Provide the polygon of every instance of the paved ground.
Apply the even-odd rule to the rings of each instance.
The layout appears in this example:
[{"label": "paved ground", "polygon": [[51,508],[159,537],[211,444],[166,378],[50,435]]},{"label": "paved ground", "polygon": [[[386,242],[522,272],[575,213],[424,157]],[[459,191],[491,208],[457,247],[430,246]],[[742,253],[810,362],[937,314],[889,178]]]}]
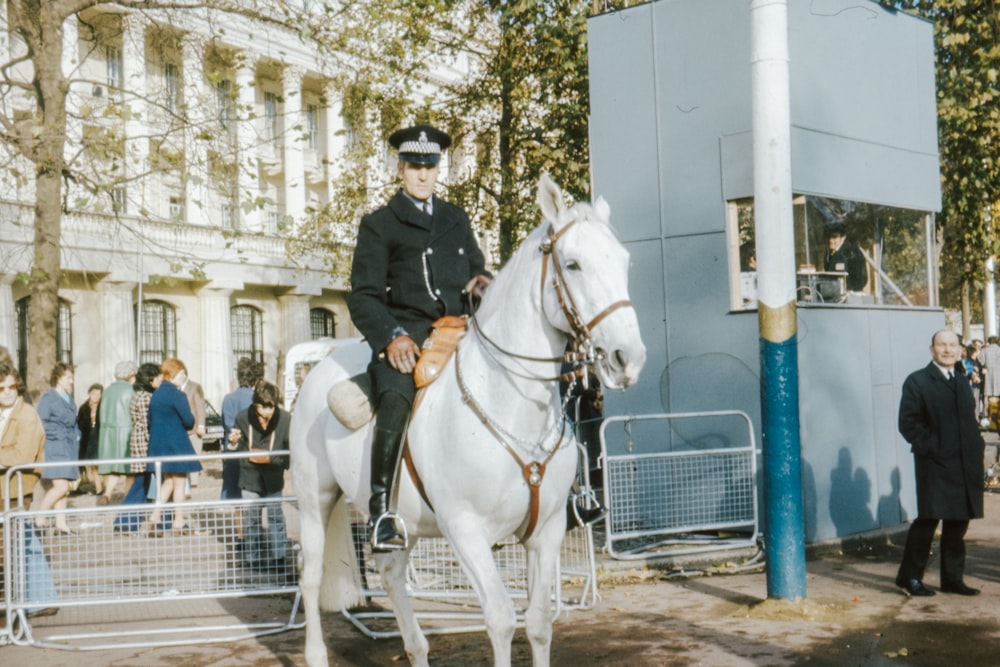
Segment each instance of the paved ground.
[{"label": "paved ground", "polygon": [[[763,569],[727,575],[728,563],[699,576],[685,576],[641,567],[625,569],[607,562],[602,566],[599,604],[592,610],[567,613],[555,625],[552,665],[578,667],[586,665],[747,666],[883,666],[1000,665],[998,602],[1000,586],[1000,494],[986,494],[987,519],[973,522],[969,535],[968,582],[984,591],[975,599],[943,594],[928,598],[905,598],[892,583],[901,549],[885,539],[854,546],[850,553],[830,549],[812,556],[807,565],[807,600],[794,603],[767,599],[767,578]],[[71,652],[13,645],[0,648],[0,661],[6,665],[98,667],[112,665],[199,667],[303,665],[304,631],[296,630],[266,637],[232,642],[155,648]],[[324,628],[331,650],[331,665],[364,666],[407,664],[398,639],[370,640],[338,614],[326,614]],[[489,664],[490,646],[483,632],[431,636],[431,663],[442,666]],[[206,614],[201,625],[240,620],[251,623],[266,610],[261,605],[288,606],[288,600],[248,600],[229,600]],[[39,632],[74,631],[61,627],[68,615],[62,613],[36,621]],[[530,651],[522,630],[515,637],[514,664],[530,665]],[[136,618],[133,625],[141,632],[160,627],[158,621]],[[937,588],[936,558],[925,581]]]}]

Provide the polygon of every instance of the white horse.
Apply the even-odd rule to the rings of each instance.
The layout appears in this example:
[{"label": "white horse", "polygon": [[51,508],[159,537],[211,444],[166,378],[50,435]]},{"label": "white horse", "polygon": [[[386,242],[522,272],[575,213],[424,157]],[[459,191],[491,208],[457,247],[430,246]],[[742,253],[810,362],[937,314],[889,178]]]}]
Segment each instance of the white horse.
[{"label": "white horse", "polygon": [[[469,329],[446,368],[425,391],[407,432],[411,459],[424,494],[404,465],[399,472],[395,506],[412,546],[418,537],[445,536],[478,594],[497,665],[509,666],[517,613],[495,565],[491,547],[511,534],[519,536],[527,551],[528,601],[524,622],[536,667],[548,665],[554,612],[552,597],[566,521],[564,509],[577,466],[577,448],[566,422],[558,382],[567,345],[578,353],[572,358],[580,370],[586,364],[607,388],[625,388],[635,382],[647,356],[627,290],[629,257],[609,225],[610,208],[604,200],[567,207],[561,190],[545,175],[539,183],[538,202],[547,222],[533,232],[491,284]],[[352,432],[327,410],[326,395],[333,384],[364,371],[371,355],[367,345],[359,344],[339,349],[313,369],[301,387],[291,428],[292,474],[300,510],[303,568],[300,581],[306,622],[306,662],[312,667],[328,665],[318,609],[339,610],[363,603],[359,572],[343,497],[352,498],[357,509],[368,507],[371,423]],[[407,656],[414,667],[428,665],[428,643],[418,624],[404,588],[408,549],[374,556],[385,588],[393,604]]]}]

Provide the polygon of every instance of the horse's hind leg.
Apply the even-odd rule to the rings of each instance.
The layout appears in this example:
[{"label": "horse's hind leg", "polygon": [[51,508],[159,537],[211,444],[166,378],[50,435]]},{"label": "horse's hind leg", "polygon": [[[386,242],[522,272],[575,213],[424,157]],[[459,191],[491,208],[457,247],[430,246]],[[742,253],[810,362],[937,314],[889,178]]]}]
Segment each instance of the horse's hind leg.
[{"label": "horse's hind leg", "polygon": [[417,621],[406,587],[406,571],[410,550],[396,551],[375,554],[375,558],[383,586],[391,600],[408,659],[413,667],[429,667],[428,659],[429,645]]},{"label": "horse's hind leg", "polygon": [[528,606],[525,613],[525,630],[532,649],[533,663],[534,667],[548,667],[550,660],[552,633],[552,625],[555,614],[552,598],[558,573],[558,556],[566,526],[559,516],[551,519],[535,533],[525,546],[527,554]]}]

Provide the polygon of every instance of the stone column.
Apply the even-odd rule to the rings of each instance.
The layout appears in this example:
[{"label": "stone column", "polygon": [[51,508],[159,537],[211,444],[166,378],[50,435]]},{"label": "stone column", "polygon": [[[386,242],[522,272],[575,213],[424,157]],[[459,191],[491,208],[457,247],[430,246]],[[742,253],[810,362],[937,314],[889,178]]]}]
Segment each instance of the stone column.
[{"label": "stone column", "polygon": [[202,385],[206,398],[217,410],[221,409],[221,401],[230,389],[233,372],[230,318],[231,297],[235,290],[231,287],[210,285],[197,291],[200,309],[202,336],[201,375],[193,378]]},{"label": "stone column", "polygon": [[[257,151],[258,132],[255,126],[256,104],[256,80],[254,63],[241,60],[236,70],[237,104],[236,114],[237,132],[238,197],[240,204],[256,200],[259,193],[258,158]],[[262,229],[262,211],[256,208],[246,212],[241,204],[238,208],[241,220],[240,228],[248,231],[257,232]]]},{"label": "stone column", "polygon": [[[81,141],[83,136],[80,108],[82,104],[95,102],[94,92],[98,86],[102,89],[102,94],[107,95],[106,85],[102,76],[98,84],[83,82],[70,83],[66,98],[66,144],[63,152],[67,160],[71,160]],[[79,42],[79,18],[74,14],[67,17],[63,23],[63,47],[61,68],[64,76],[70,81],[77,78]],[[69,198],[82,191],[75,186],[67,184]],[[18,188],[23,192],[24,188]],[[16,40],[17,45],[21,42]]]},{"label": "stone column", "polygon": [[284,158],[284,191],[285,215],[291,218],[293,229],[300,223],[304,214],[306,202],[303,145],[302,141],[304,120],[302,110],[302,85],[304,70],[298,67],[288,66],[282,71],[281,78],[284,113],[283,118],[282,139]]},{"label": "stone column", "polygon": [[[206,191],[209,178],[208,173],[207,142],[195,139],[196,132],[185,132],[185,151],[187,171],[187,177],[185,181],[185,218],[188,223],[202,225],[220,222],[212,219],[204,205],[207,200]],[[182,41],[183,111],[192,127],[202,127],[206,125],[209,106],[206,83],[203,71],[203,50],[201,41],[188,34]]]},{"label": "stone column", "polygon": [[297,293],[279,296],[278,300],[281,308],[282,326],[282,338],[281,349],[286,351],[296,344],[311,340],[310,305],[310,295]]},{"label": "stone column", "polygon": [[96,289],[99,300],[99,310],[97,314],[99,322],[99,347],[98,376],[108,383],[114,379],[114,367],[121,361],[137,362],[138,355],[136,349],[133,298],[134,282],[120,282],[104,280],[97,283]]},{"label": "stone column", "polygon": [[345,125],[342,113],[342,97],[340,91],[333,82],[327,82],[324,92],[327,103],[324,112],[325,139],[323,148],[327,159],[327,187],[326,200],[331,202],[333,194],[333,182],[342,172],[342,161],[346,152],[347,140],[344,131]]},{"label": "stone column", "polygon": [[[123,16],[123,86],[127,93],[125,99],[127,105],[131,112],[125,120],[126,151],[123,177],[129,179],[148,171],[149,135],[147,127],[149,120],[148,88],[146,75],[145,36],[146,21],[140,12]],[[148,203],[145,199],[146,188],[141,186],[140,181],[133,181],[120,187],[125,188],[127,202],[125,212],[135,213],[146,208]]]}]

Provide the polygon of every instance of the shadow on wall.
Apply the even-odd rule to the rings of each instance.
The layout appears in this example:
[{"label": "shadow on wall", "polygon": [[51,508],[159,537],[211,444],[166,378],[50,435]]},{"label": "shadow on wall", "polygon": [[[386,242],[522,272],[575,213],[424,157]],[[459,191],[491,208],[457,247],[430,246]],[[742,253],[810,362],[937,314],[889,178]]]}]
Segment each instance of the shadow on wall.
[{"label": "shadow on wall", "polygon": [[[869,508],[871,485],[867,472],[860,468],[854,471],[850,453],[846,448],[841,448],[839,456],[839,466],[831,473],[830,506],[829,510],[838,537],[880,528],[889,528],[903,524],[909,520],[900,498],[901,482],[899,468],[894,468],[890,474],[890,491],[878,499],[877,517],[873,517]],[[804,522],[805,526],[804,537],[807,545],[816,541],[818,520],[816,483],[812,466],[804,460],[802,466]]]},{"label": "shadow on wall", "polygon": [[879,498],[878,507],[878,519],[880,527],[889,527],[905,523],[909,520],[905,510],[902,505],[900,499],[901,481],[901,475],[898,467],[894,467],[890,474],[890,484],[891,488],[890,493]]},{"label": "shadow on wall", "polygon": [[830,474],[831,483],[829,512],[838,537],[871,529],[875,525],[875,519],[869,506],[872,496],[871,479],[863,468],[854,468],[850,450],[843,446],[838,453],[838,465]]}]

